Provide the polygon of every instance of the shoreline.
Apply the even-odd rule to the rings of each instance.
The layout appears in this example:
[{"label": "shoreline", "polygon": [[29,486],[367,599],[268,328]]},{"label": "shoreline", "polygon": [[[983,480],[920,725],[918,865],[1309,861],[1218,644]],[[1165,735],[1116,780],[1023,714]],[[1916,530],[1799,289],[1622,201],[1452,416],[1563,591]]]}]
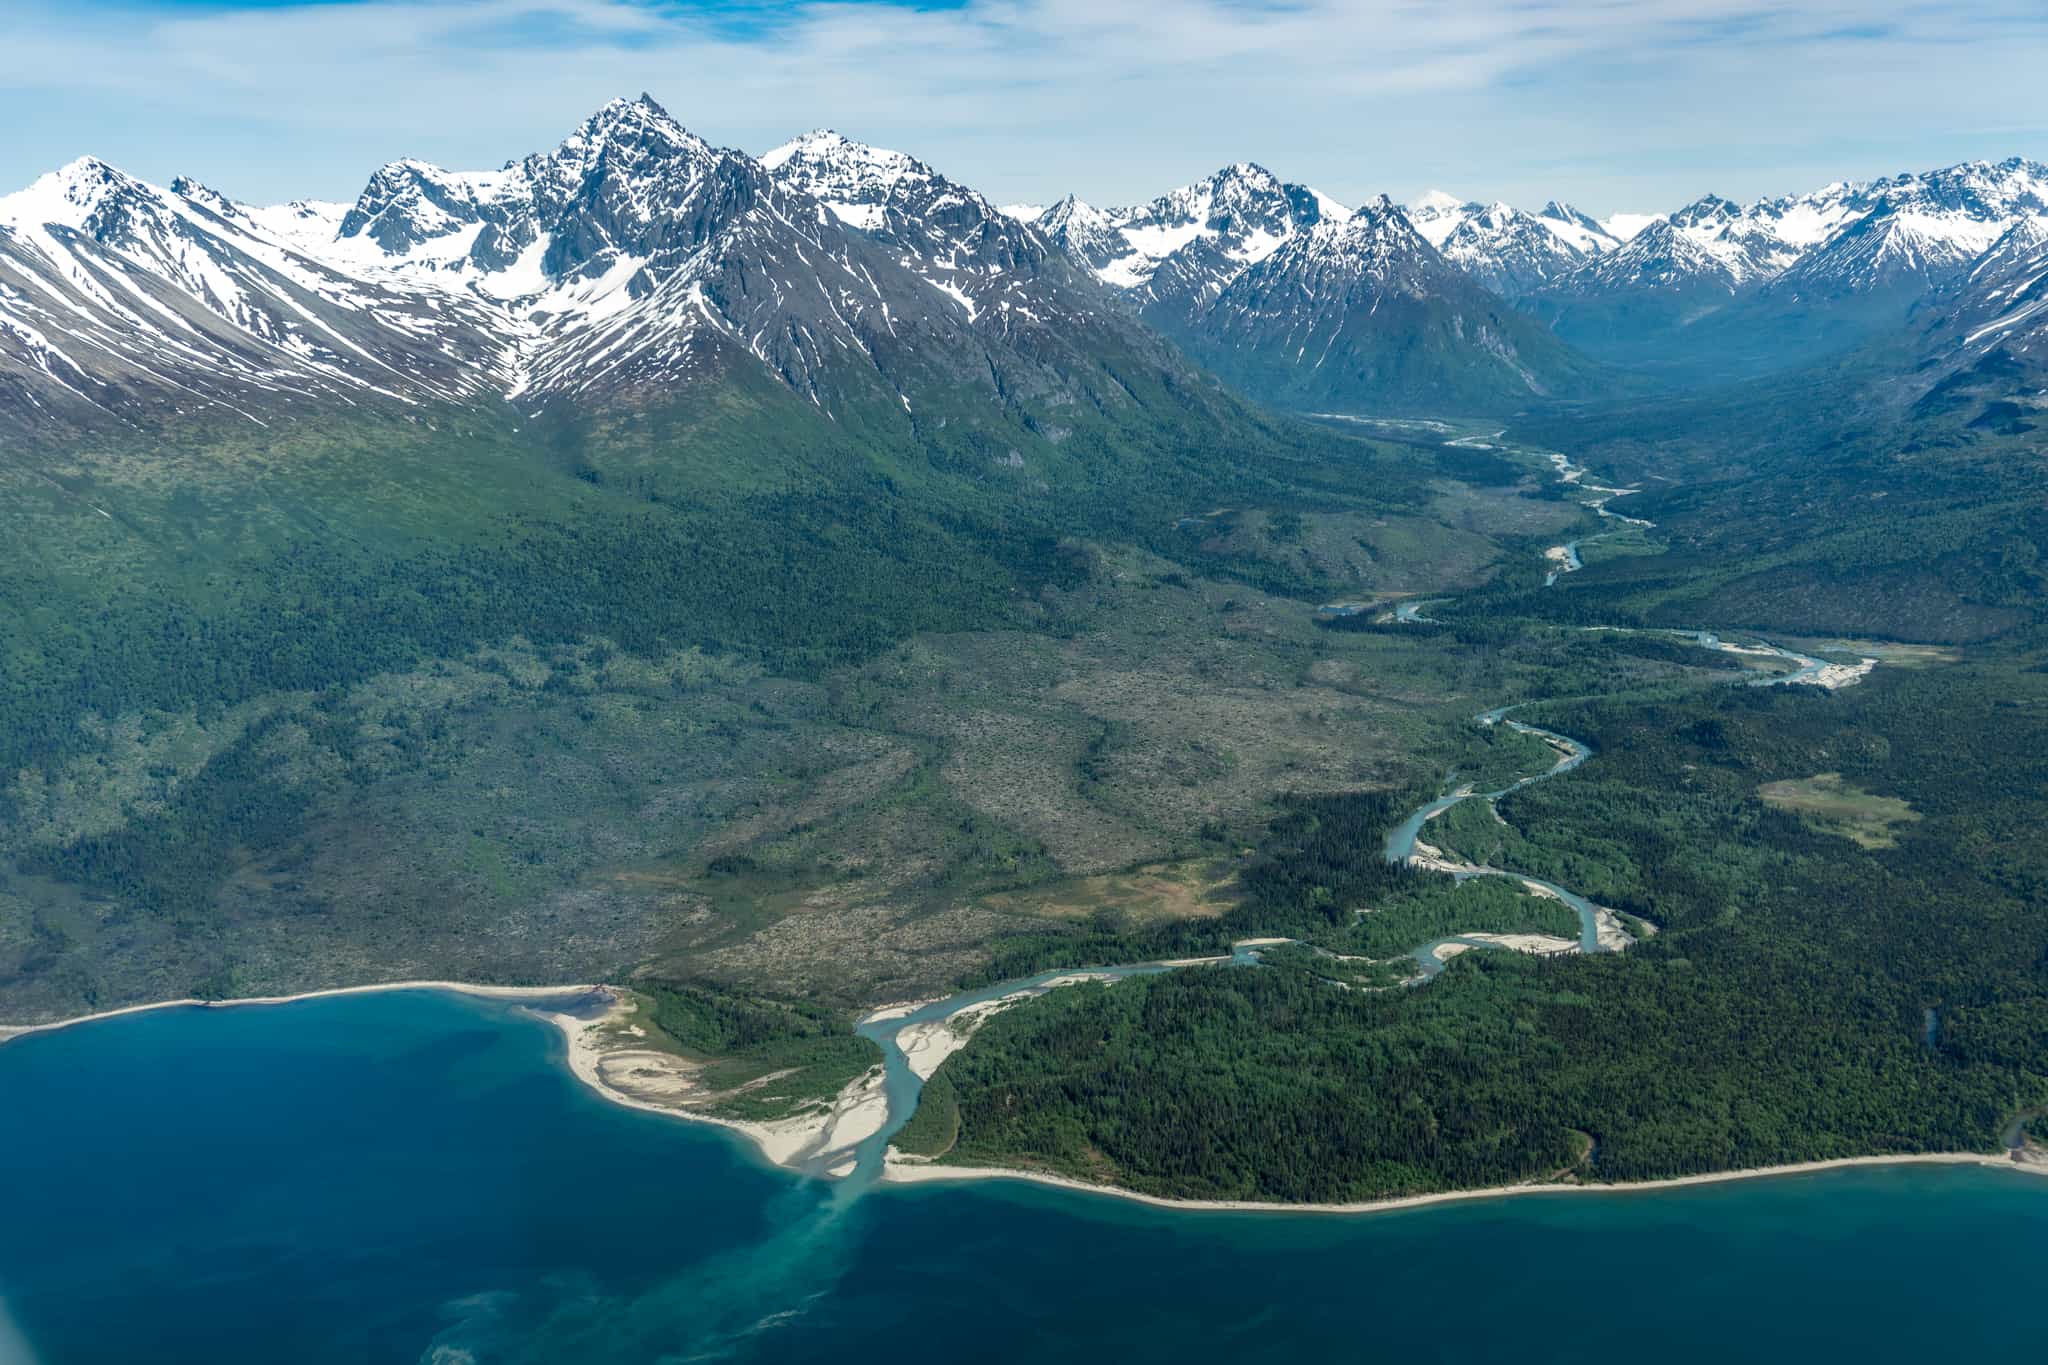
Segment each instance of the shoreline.
[{"label": "shoreline", "polygon": [[[593,1018],[565,1012],[531,1011],[555,1027],[565,1043],[567,1068],[581,1084],[607,1102],[654,1115],[718,1127],[746,1139],[760,1159],[779,1169],[801,1174],[805,1164],[843,1156],[866,1134],[865,1125],[881,1126],[887,1111],[874,1112],[881,1095],[880,1068],[850,1084],[823,1114],[772,1121],[751,1121],[709,1114],[682,1105],[664,1104],[624,1090],[604,1077],[603,1064],[606,1057],[666,1056],[604,1046],[595,1035],[630,1016],[633,1008],[630,992],[618,987],[596,986],[610,1001],[603,1014]],[[834,1179],[845,1174],[842,1161],[835,1161],[822,1173]],[[854,1128],[834,1143],[842,1125],[850,1122]]]},{"label": "shoreline", "polygon": [[1522,1184],[1433,1192],[1360,1202],[1324,1204],[1237,1200],[1177,1199],[1042,1172],[994,1167],[952,1167],[915,1163],[892,1157],[884,1164],[881,1183],[907,1185],[1011,1180],[1142,1204],[1171,1211],[1360,1216],[1449,1203],[1533,1195],[1599,1194],[1654,1194],[1683,1187],[1819,1173],[1845,1168],[1909,1165],[1971,1165],[2048,1177],[2048,1164],[2013,1160],[2009,1156],[1950,1152],[1837,1158],[1779,1166],[1704,1173],[1656,1180],[1581,1184]]},{"label": "shoreline", "polygon": [[[771,1124],[726,1118],[645,1099],[611,1085],[600,1068],[607,1051],[592,1036],[631,1012],[630,991],[600,983],[547,986],[497,986],[462,982],[411,980],[308,991],[300,994],[217,1000],[182,999],[134,1005],[37,1025],[0,1025],[0,1046],[22,1037],[135,1014],[178,1008],[221,1009],[283,1005],[307,1000],[406,991],[434,991],[520,1003],[603,996],[608,1006],[599,1016],[533,1008],[532,1014],[555,1027],[565,1043],[567,1069],[579,1083],[608,1103],[669,1118],[717,1127],[746,1139],[759,1158],[778,1169],[803,1176],[805,1165],[850,1149],[859,1134],[840,1144],[818,1145],[857,1109],[871,1106],[880,1086],[857,1081],[847,1088],[862,1091],[851,1110],[837,1105],[823,1115]],[[2048,1160],[2015,1160],[2011,1154],[1955,1152],[1857,1156],[1640,1181],[1579,1184],[1521,1184],[1442,1191],[1361,1202],[1313,1204],[1247,1200],[1176,1199],[1044,1172],[1010,1168],[932,1165],[901,1159],[891,1148],[877,1183],[897,1185],[1014,1181],[1185,1212],[1236,1212],[1314,1215],[1364,1215],[1450,1203],[1538,1195],[1655,1193],[1684,1187],[1866,1167],[1906,1165],[1972,1165],[2048,1177]],[[820,1141],[790,1143],[823,1119]],[[843,1161],[817,1173],[830,1178],[847,1174]]]},{"label": "shoreline", "polygon": [[21,1025],[0,1024],[0,1045],[26,1036],[63,1030],[103,1020],[163,1010],[184,1008],[215,1009],[281,1005],[316,999],[413,990],[434,990],[477,997],[511,1000],[540,999],[613,989],[602,985],[574,983],[554,986],[502,986],[439,980],[410,980],[321,989],[286,995],[209,1000],[190,997],[130,1005],[49,1022]]},{"label": "shoreline", "polygon": [[314,990],[293,994],[214,1000],[187,998],[137,1004],[38,1024],[0,1026],[0,1046],[25,1037],[138,1014],[177,1009],[228,1009],[278,1006],[319,999],[407,991],[434,991],[528,1005],[602,996],[608,1003],[603,1014],[589,1018],[572,1012],[531,1008],[531,1013],[555,1027],[565,1043],[567,1068],[575,1079],[605,1101],[635,1110],[721,1128],[745,1138],[761,1158],[778,1169],[798,1171],[803,1152],[789,1152],[788,1136],[771,1125],[711,1115],[680,1107],[657,1103],[619,1089],[605,1080],[599,1067],[606,1050],[592,1041],[589,1034],[621,1018],[630,1007],[630,991],[603,983],[573,983],[549,986],[504,986],[441,980],[407,980]]}]

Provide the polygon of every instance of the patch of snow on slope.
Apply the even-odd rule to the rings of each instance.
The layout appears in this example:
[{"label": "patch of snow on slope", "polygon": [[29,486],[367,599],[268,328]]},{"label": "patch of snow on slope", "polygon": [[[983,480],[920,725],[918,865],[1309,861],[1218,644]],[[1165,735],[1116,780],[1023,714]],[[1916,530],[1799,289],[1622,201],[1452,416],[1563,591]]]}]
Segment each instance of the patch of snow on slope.
[{"label": "patch of snow on slope", "polygon": [[1604,230],[1619,241],[1626,243],[1647,227],[1664,219],[1664,215],[1622,212],[1613,214],[1598,221]]}]

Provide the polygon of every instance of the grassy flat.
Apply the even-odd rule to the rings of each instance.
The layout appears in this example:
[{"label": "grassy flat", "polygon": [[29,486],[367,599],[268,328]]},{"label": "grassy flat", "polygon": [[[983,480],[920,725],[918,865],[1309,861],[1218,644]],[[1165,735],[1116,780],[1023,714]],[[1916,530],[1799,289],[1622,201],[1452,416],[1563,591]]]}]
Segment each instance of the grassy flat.
[{"label": "grassy flat", "polygon": [[1868,793],[1844,781],[1839,773],[1822,773],[1811,777],[1765,783],[1757,790],[1765,804],[1797,814],[1816,830],[1850,839],[1866,850],[1895,847],[1894,826],[1920,820],[1920,815],[1904,800]]}]

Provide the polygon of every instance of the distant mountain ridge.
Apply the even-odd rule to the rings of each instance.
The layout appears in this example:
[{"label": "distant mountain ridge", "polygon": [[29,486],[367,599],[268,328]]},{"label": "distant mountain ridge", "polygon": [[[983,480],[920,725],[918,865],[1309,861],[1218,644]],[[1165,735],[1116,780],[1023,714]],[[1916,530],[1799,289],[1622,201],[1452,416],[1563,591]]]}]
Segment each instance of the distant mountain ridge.
[{"label": "distant mountain ridge", "polygon": [[[1352,211],[1309,186],[1286,182],[1255,163],[1238,163],[1138,207],[1099,209],[1070,198],[1028,217],[1152,325],[1255,397],[1286,406],[1401,411],[1449,405],[1489,412],[1579,390],[1592,370],[1489,292],[1489,277],[1469,270],[1475,258],[1449,259],[1386,197]],[[1559,233],[1587,238],[1599,232],[1559,209]],[[1548,255],[1532,270],[1559,269]],[[1584,247],[1560,247],[1576,262]]]},{"label": "distant mountain ridge", "polygon": [[1310,187],[1284,182],[1260,165],[1240,161],[1198,182],[1170,191],[1143,205],[1099,210],[1070,196],[1040,213],[1034,221],[1061,245],[1082,258],[1111,286],[1137,291],[1147,300],[1198,295],[1202,281],[1212,285],[1269,254],[1290,238],[1328,217],[1346,218],[1347,208]]},{"label": "distant mountain ridge", "polygon": [[2019,157],[1999,162],[1980,161],[1866,182],[1837,182],[1808,194],[1761,199],[1744,205],[1709,195],[1643,228],[1627,241],[1522,297],[1568,341],[1611,359],[1649,356],[1734,377],[1812,360],[1902,323],[1910,307],[1963,275],[2004,233],[2022,221],[2048,219],[2048,167]]},{"label": "distant mountain ridge", "polygon": [[1604,222],[1554,200],[1535,213],[1433,193],[1401,209],[1382,199],[1355,209],[1246,161],[1136,206],[1100,209],[1071,197],[1046,207],[1002,207],[916,158],[819,129],[756,158],[709,145],[645,96],[611,101],[555,147],[483,172],[450,171],[410,158],[377,169],[351,204],[240,205],[190,179],[157,188],[87,158],[0,199],[0,410],[28,429],[225,415],[256,422],[332,406],[515,402],[529,412],[644,405],[740,378],[779,386],[830,419],[909,421],[934,404],[1011,431],[1059,434],[1067,406],[1109,414],[1130,404],[1129,361],[1187,393],[1198,383],[1161,336],[1265,401],[1377,411],[1463,404],[1478,412],[1600,391],[1601,377],[1574,347],[1618,364],[1755,372],[1849,345],[1954,290],[2010,233],[2048,220],[2048,166],[2014,157],[1740,203],[1707,195],[1665,216],[1617,215]]},{"label": "distant mountain ridge", "polygon": [[1492,291],[1511,298],[1535,291],[1621,245],[1621,240],[1595,219],[1553,199],[1534,215],[1497,201],[1491,204],[1463,203],[1440,192],[1431,192],[1404,210],[1419,232],[1445,255]]},{"label": "distant mountain ridge", "polygon": [[1384,197],[1342,220],[1326,220],[1238,274],[1183,335],[1192,352],[1249,391],[1290,406],[1323,409],[1509,411],[1542,398],[1572,395],[1596,382],[1591,368],[1533,319],[1519,313],[1427,242],[1400,208]]}]

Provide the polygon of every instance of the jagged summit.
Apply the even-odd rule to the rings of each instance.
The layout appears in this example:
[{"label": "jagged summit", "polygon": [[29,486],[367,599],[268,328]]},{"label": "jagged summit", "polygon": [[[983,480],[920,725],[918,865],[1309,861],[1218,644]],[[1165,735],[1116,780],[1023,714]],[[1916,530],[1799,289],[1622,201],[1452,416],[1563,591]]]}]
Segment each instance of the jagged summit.
[{"label": "jagged summit", "polygon": [[452,171],[412,157],[378,167],[351,204],[239,205],[189,179],[162,190],[85,159],[6,199],[0,226],[0,400],[12,411],[122,414],[138,404],[222,404],[252,421],[270,421],[282,404],[518,401],[532,413],[555,406],[665,403],[696,386],[769,380],[835,420],[859,410],[902,419],[922,402],[942,400],[1012,432],[1033,405],[1084,402],[1099,411],[1133,404],[1129,376],[1185,364],[1121,313],[1044,236],[912,158],[821,132],[797,140],[767,164],[705,142],[645,96],[608,102],[555,146],[486,171]]},{"label": "jagged summit", "polygon": [[764,154],[759,160],[780,183],[816,198],[849,225],[872,231],[882,226],[891,203],[929,187],[941,177],[930,166],[902,152],[876,147],[826,129],[809,132]]},{"label": "jagged summit", "polygon": [[[405,157],[375,169],[352,202],[242,206],[190,176],[158,188],[85,156],[0,199],[0,391],[12,408],[117,410],[134,401],[236,405],[254,418],[281,405],[345,399],[410,404],[509,396],[525,404],[642,400],[753,368],[833,414],[874,395],[899,412],[941,376],[992,392],[1068,393],[1096,385],[1099,347],[1170,363],[1132,315],[1270,397],[1338,401],[1344,364],[1367,397],[1399,384],[1466,402],[1569,389],[1570,369],[1498,305],[1498,294],[1552,321],[1565,338],[1629,354],[1646,327],[1692,342],[1700,319],[1721,314],[1759,336],[1753,310],[1774,307],[1847,335],[2034,246],[2032,225],[2048,221],[2048,167],[2014,156],[1740,203],[1710,193],[1656,220],[1623,214],[1602,222],[1555,198],[1536,212],[1429,191],[1403,209],[1382,195],[1354,210],[1244,159],[1139,205],[1103,208],[1076,199],[1008,211],[914,156],[818,128],[755,158],[707,143],[645,95],[606,102],[555,145],[488,170],[460,171]],[[1417,345],[1429,364],[1398,371],[1366,346]],[[1370,327],[1346,311],[1379,311]]]},{"label": "jagged summit", "polygon": [[1580,387],[1586,370],[1538,321],[1520,315],[1430,244],[1404,209],[1382,194],[1341,220],[1324,221],[1301,233],[1235,277],[1189,329],[1191,347],[1222,374],[1290,404],[1326,411],[1500,411]]},{"label": "jagged summit", "polygon": [[2017,157],[2000,161],[1974,161],[1926,172],[1902,174],[1869,182],[1836,182],[1804,195],[1767,197],[1743,205],[1710,193],[1639,230],[1615,258],[1587,268],[1579,278],[1561,282],[1566,290],[1583,294],[1637,288],[1685,292],[1703,288],[1731,293],[1785,279],[1784,289],[1811,297],[1816,289],[1866,293],[1908,276],[1927,284],[1963,268],[2019,218],[2048,215],[2048,167]]},{"label": "jagged summit", "polygon": [[1571,273],[1590,259],[1620,244],[1593,219],[1553,200],[1539,214],[1530,214],[1500,201],[1484,204],[1459,201],[1439,191],[1432,191],[1406,207],[1405,214],[1421,235],[1486,287],[1509,298],[1527,294]]},{"label": "jagged summit", "polygon": [[22,190],[0,197],[0,224],[20,230],[40,230],[58,226],[96,236],[113,230],[122,204],[160,192],[96,157],[82,156],[56,170],[43,175]]},{"label": "jagged summit", "polygon": [[1171,335],[1180,333],[1242,271],[1317,224],[1350,216],[1347,208],[1311,187],[1286,182],[1256,162],[1239,161],[1142,205],[1101,209],[1068,196],[1035,220],[1051,240],[1108,286],[1124,294],[1143,315]]}]

